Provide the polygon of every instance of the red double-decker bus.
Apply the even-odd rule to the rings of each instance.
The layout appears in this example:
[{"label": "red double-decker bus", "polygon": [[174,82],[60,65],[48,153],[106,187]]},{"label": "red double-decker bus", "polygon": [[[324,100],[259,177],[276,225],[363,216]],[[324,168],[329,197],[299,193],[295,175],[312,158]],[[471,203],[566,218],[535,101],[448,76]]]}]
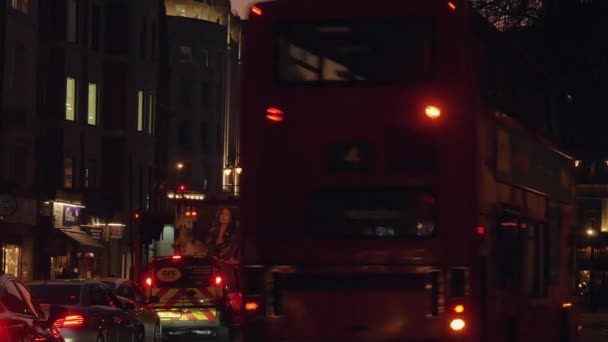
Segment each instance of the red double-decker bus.
[{"label": "red double-decker bus", "polygon": [[244,47],[241,158],[243,170],[241,208],[243,239],[242,274],[245,317],[242,325],[244,341],[576,341],[577,322],[572,297],[569,233],[575,222],[573,160],[555,147],[569,98],[544,69],[458,1],[359,1],[294,0],[260,3],[251,8]]}]

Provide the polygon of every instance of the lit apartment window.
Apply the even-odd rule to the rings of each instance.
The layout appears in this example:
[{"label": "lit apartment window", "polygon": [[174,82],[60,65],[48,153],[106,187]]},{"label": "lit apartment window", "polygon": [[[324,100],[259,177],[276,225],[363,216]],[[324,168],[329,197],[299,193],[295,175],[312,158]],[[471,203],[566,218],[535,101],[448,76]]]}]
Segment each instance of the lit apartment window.
[{"label": "lit apartment window", "polygon": [[176,5],[176,12],[177,16],[181,16],[186,17],[186,6],[184,5]]},{"label": "lit apartment window", "polygon": [[179,46],[178,49],[178,62],[183,63],[192,63],[192,47],[188,46]]},{"label": "lit apartment window", "polygon": [[77,40],[77,0],[67,0],[67,17],[66,26],[67,40],[70,42],[76,42]]},{"label": "lit apartment window", "polygon": [[149,97],[148,110],[148,120],[147,124],[148,128],[148,133],[153,135],[154,131],[154,119],[155,121],[154,114],[154,103],[154,95],[150,93]]},{"label": "lit apartment window", "polygon": [[97,85],[94,83],[88,83],[88,111],[87,124],[95,126],[97,123],[97,111],[98,107],[97,96]]},{"label": "lit apartment window", "polygon": [[76,118],[76,79],[71,77],[67,77],[66,82],[66,99],[65,106],[66,104],[65,119],[73,122]]},{"label": "lit apartment window", "polygon": [[143,119],[144,111],[144,93],[141,89],[138,92],[138,99],[137,120],[137,130],[138,132],[142,132],[144,127]]},{"label": "lit apartment window", "polygon": [[74,178],[73,180],[74,172],[74,162],[73,158],[67,157],[64,158],[63,169],[64,169],[63,176],[63,184],[64,188],[68,189],[72,189],[74,182],[73,184]]}]

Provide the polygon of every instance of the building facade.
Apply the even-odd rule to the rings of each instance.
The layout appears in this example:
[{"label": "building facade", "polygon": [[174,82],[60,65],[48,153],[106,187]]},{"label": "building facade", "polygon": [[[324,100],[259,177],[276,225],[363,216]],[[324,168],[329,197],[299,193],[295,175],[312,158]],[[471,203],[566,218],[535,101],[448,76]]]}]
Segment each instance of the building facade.
[{"label": "building facade", "polygon": [[[191,220],[184,217],[186,211],[199,207],[207,200],[239,197],[239,177],[243,170],[239,167],[238,116],[238,101],[240,50],[242,23],[239,17],[232,11],[230,0],[164,0],[167,19],[169,64],[171,69],[169,80],[168,99],[170,115],[167,140],[168,156],[166,196],[168,210],[174,215],[175,223],[164,228],[162,241],[155,247],[154,254],[161,255],[178,251],[192,228]],[[179,222],[191,222],[185,225]]]},{"label": "building facade", "polygon": [[39,271],[41,278],[68,276],[90,277],[102,275],[135,276],[141,263],[140,228],[134,215],[157,210],[159,175],[156,152],[157,90],[159,67],[159,23],[164,14],[161,1],[153,0],[122,1],[114,0],[65,1],[41,1],[39,16],[39,44],[37,66],[37,111],[36,144],[37,148],[36,169],[41,232],[39,240],[48,247],[42,249]]},{"label": "building facade", "polygon": [[0,244],[1,248],[0,259],[0,271],[15,275],[25,280],[34,279],[38,260],[36,250],[39,243],[36,236],[40,229],[37,220],[38,201],[36,188],[37,182],[34,168],[37,151],[35,136],[37,115],[36,58],[38,51],[37,15],[39,11],[37,0],[12,0],[3,2],[0,6],[0,88]]}]

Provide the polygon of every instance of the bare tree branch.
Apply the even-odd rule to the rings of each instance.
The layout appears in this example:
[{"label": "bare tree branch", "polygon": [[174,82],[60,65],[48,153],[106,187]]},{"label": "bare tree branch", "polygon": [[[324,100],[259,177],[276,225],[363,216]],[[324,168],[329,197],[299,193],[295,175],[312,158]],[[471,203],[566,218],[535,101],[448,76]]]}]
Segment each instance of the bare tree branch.
[{"label": "bare tree branch", "polygon": [[474,9],[475,9],[492,24],[502,31],[506,31],[517,28],[531,26],[538,22],[543,13],[543,0],[470,0]]}]

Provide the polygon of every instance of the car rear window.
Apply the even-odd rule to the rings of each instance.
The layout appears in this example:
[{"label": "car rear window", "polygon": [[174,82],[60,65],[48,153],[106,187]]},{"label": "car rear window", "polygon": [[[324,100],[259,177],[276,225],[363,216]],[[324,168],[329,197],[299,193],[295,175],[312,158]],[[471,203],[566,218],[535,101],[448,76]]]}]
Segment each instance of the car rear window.
[{"label": "car rear window", "polygon": [[30,285],[29,288],[32,293],[38,300],[42,304],[69,305],[75,305],[80,303],[81,285],[69,284],[61,285]]}]

